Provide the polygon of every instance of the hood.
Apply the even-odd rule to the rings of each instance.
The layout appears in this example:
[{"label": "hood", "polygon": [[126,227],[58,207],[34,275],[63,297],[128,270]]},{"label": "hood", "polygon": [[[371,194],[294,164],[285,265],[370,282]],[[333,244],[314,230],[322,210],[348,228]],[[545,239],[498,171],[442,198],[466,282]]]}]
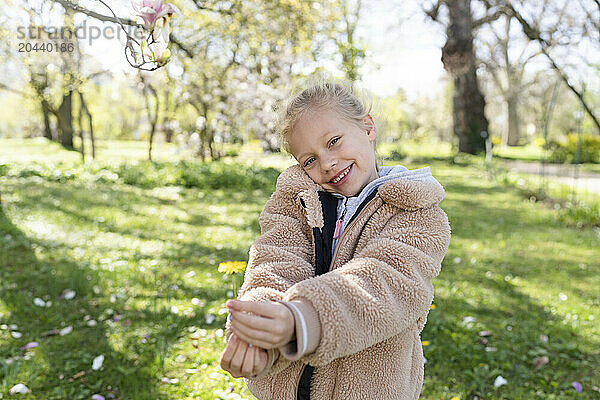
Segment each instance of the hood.
[{"label": "hood", "polygon": [[[429,166],[409,171],[405,166],[398,165],[396,166],[384,166],[380,168],[379,173],[380,177],[371,182],[363,189],[359,195],[348,199],[356,199],[358,204],[376,188],[378,188],[378,195],[383,201],[407,210],[414,210],[428,207],[438,204],[443,200],[445,193],[444,188],[431,174]],[[317,191],[326,191],[311,179],[298,163],[283,171],[277,179],[276,190],[288,193],[303,198],[308,209],[315,207],[320,204]],[[322,215],[319,219],[317,226],[322,226]],[[341,198],[345,197],[336,193],[335,197]]]}]

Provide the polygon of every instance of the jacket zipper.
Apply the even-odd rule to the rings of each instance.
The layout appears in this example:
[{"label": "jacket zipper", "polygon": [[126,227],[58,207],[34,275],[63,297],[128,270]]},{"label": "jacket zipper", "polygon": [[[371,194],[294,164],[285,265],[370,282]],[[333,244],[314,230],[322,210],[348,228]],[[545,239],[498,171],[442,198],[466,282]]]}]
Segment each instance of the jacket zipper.
[{"label": "jacket zipper", "polygon": [[[356,216],[350,224],[341,234],[338,241],[330,266],[333,265],[339,249],[341,245],[346,233],[356,222],[359,218],[365,211],[372,202],[377,196],[370,200]],[[300,380],[308,364],[303,364],[303,365],[297,378],[294,389],[295,396],[297,396],[298,389]],[[336,229],[337,235],[339,235],[338,228],[338,223],[343,220],[343,218],[346,212],[346,208],[347,198],[344,204],[344,209],[340,218],[336,222]],[[334,393],[337,386],[337,374],[334,384]],[[303,201],[301,201],[303,208],[307,209]],[[337,236],[334,232],[334,238]],[[314,243],[314,236],[312,239]],[[340,228],[341,230],[341,223]]]},{"label": "jacket zipper", "polygon": [[348,200],[347,196],[342,207],[344,207],[340,217],[336,222],[335,229],[333,237],[333,239],[337,239],[340,235],[341,230],[343,222],[343,219],[345,215],[347,210],[346,206]]},{"label": "jacket zipper", "polygon": [[[361,215],[365,212],[368,207],[377,196],[372,198],[355,217],[342,233],[336,245],[335,251],[331,261],[330,268],[334,265],[339,249],[341,246],[345,237],[346,232],[348,232],[354,225]],[[336,391],[338,384],[338,374],[336,374],[335,378],[333,392],[331,393],[335,396]],[[343,214],[345,214],[346,209],[344,208]],[[343,220],[343,215],[341,217]]]},{"label": "jacket zipper", "polygon": [[296,380],[294,393],[295,399],[293,400],[297,400],[298,394],[299,382],[301,378],[304,373],[305,369],[307,368],[308,364],[303,364],[303,365],[298,376]]},{"label": "jacket zipper", "polygon": [[[350,230],[354,225],[359,218],[365,211],[372,202],[377,196],[374,197],[368,202],[359,213],[341,234],[341,236],[337,242],[331,262],[330,267],[333,266],[340,247],[343,242],[343,240],[345,237],[346,232]],[[345,208],[344,211],[345,213]]]}]

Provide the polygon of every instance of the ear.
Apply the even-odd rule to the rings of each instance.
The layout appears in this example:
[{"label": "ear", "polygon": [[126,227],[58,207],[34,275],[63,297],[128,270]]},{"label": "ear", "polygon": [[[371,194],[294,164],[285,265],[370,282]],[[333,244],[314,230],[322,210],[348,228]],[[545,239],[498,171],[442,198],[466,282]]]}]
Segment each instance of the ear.
[{"label": "ear", "polygon": [[367,136],[368,136],[370,141],[371,141],[375,140],[376,136],[376,126],[374,121],[371,115],[369,113],[362,121],[367,132]]}]

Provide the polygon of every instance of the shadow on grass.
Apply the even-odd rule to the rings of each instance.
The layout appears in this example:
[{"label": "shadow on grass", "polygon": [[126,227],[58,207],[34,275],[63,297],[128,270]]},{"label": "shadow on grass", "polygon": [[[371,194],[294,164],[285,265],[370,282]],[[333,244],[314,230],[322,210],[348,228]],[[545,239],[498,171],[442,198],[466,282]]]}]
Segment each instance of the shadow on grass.
[{"label": "shadow on grass", "polygon": [[[143,366],[143,361],[133,358],[128,351],[117,350],[108,342],[105,324],[100,321],[96,327],[88,327],[83,316],[100,314],[99,310],[105,306],[92,289],[100,280],[98,274],[74,262],[64,259],[39,262],[34,249],[45,250],[43,244],[28,238],[11,222],[0,207],[0,236],[4,237],[0,264],[2,287],[0,300],[7,311],[1,316],[2,324],[15,324],[22,337],[17,339],[7,339],[0,349],[2,359],[18,357],[10,366],[4,361],[1,376],[4,395],[15,383],[24,382],[32,393],[24,398],[52,399],[79,398],[90,398],[95,392],[109,397],[111,392],[118,398],[157,399],[157,380]],[[34,354],[31,359],[17,359],[26,353],[19,348],[29,342],[38,342],[39,346],[30,351]],[[103,370],[95,371],[91,369],[93,358],[105,355]],[[76,291],[76,297],[70,300],[59,298],[65,288]],[[46,334],[53,330],[65,328],[72,325],[72,332],[64,335]],[[34,305],[34,297],[53,302],[50,307],[41,307]],[[135,378],[125,376],[116,366],[131,371]]]},{"label": "shadow on grass", "polygon": [[[446,186],[449,195],[442,204],[451,221],[452,241],[440,275],[433,281],[436,288],[435,308],[431,312],[421,338],[432,342],[423,349],[426,358],[425,383],[421,398],[428,399],[457,396],[462,399],[535,399],[563,399],[568,398],[597,399],[599,394],[591,389],[593,385],[600,386],[600,353],[593,350],[600,347],[599,339],[584,335],[561,315],[524,292],[504,276],[512,274],[539,288],[560,288],[579,295],[587,302],[598,297],[593,284],[585,289],[578,287],[579,281],[589,279],[589,271],[598,271],[598,264],[584,256],[568,259],[559,252],[547,253],[548,241],[555,240],[557,246],[565,246],[565,251],[592,245],[592,237],[562,226],[553,219],[550,213],[533,213],[513,189],[480,187],[475,180],[472,184],[453,182]],[[540,369],[534,367],[533,358],[547,356],[551,362]],[[508,381],[506,386],[494,387],[494,380],[500,375]],[[584,385],[584,393],[576,393],[572,385],[575,380]],[[577,264],[584,261],[590,264],[587,271],[582,271]],[[453,255],[459,255],[466,260],[452,263]],[[479,331],[491,331],[491,336],[480,337]],[[469,315],[476,320],[470,323],[462,319]],[[476,262],[469,264],[470,253],[475,257]],[[548,335],[547,343],[540,339],[540,335]],[[506,248],[498,247],[501,240],[506,242]],[[496,351],[486,351],[486,347],[496,348]],[[464,294],[460,288],[470,291]],[[570,279],[564,279],[564,272]]]},{"label": "shadow on grass", "polygon": [[[512,284],[501,279],[490,279],[485,282],[483,299],[479,304],[454,297],[435,296],[436,309],[430,312],[427,325],[420,336],[425,340],[430,340],[432,344],[424,348],[424,354],[427,361],[425,368],[425,380],[422,397],[426,399],[447,395],[457,396],[463,399],[505,399],[531,399],[535,398],[562,399],[577,395],[580,399],[595,399],[597,394],[591,390],[592,385],[597,385],[600,375],[594,369],[600,362],[600,355],[596,352],[582,350],[597,348],[598,343],[578,333],[576,329],[564,324],[558,316],[549,312],[530,297],[520,292]],[[547,355],[551,361],[541,369],[535,369],[533,358]],[[459,277],[453,272],[443,272],[438,279],[453,281]],[[496,388],[493,381],[500,375],[508,381],[508,386]],[[574,380],[581,382],[586,390],[578,395],[571,384]],[[480,336],[480,331],[491,331],[488,337]],[[540,335],[548,335],[548,342],[541,341]],[[464,317],[474,317],[474,322],[465,322]],[[481,282],[470,282],[475,285]]]},{"label": "shadow on grass", "polygon": [[[133,236],[146,240],[153,240],[160,236],[164,231],[162,227],[149,224],[150,215],[140,212],[136,205],[143,205],[144,207],[166,205],[181,212],[185,212],[189,217],[185,219],[177,217],[170,219],[170,225],[181,224],[187,224],[195,226],[208,226],[212,225],[227,226],[239,230],[245,228],[238,224],[222,221],[217,222],[201,209],[197,210],[185,210],[174,201],[168,201],[151,196],[141,189],[124,186],[120,189],[113,188],[110,190],[102,185],[97,185],[94,189],[94,197],[90,198],[86,185],[72,184],[61,184],[44,182],[43,190],[36,192],[31,191],[26,198],[21,199],[22,204],[34,208],[39,207],[60,212],[80,222],[101,227],[102,231]],[[201,205],[229,203],[262,205],[262,200],[270,194],[262,191],[250,202],[246,193],[240,193],[234,190],[226,191],[221,190],[207,195],[196,201]],[[97,216],[90,215],[90,209],[106,210],[110,209],[114,212],[115,204],[122,205],[116,209],[130,219],[136,219],[137,224],[132,227],[124,228],[122,223],[115,218],[99,221]],[[260,229],[257,216],[248,228],[255,234],[260,234]]]},{"label": "shadow on grass", "polygon": [[[3,324],[16,324],[24,336],[18,340],[8,338],[8,332],[0,338],[15,345],[1,347],[0,360],[22,355],[21,346],[32,341],[39,342],[31,360],[19,360],[0,371],[0,377],[5,395],[15,383],[24,382],[33,391],[29,398],[59,399],[70,398],[88,399],[95,393],[126,399],[168,399],[181,397],[161,391],[160,380],[165,374],[165,358],[170,358],[171,349],[186,338],[188,327],[211,329],[225,326],[226,315],[217,315],[211,324],[204,317],[226,299],[229,282],[215,286],[214,280],[197,279],[197,286],[181,282],[182,269],[191,267],[198,273],[212,273],[218,277],[216,266],[207,260],[247,259],[247,249],[208,245],[196,237],[189,241],[173,240],[160,257],[157,265],[143,274],[136,268],[157,255],[138,249],[124,253],[128,266],[111,274],[85,257],[69,257],[81,244],[69,242],[60,237],[27,238],[2,211],[0,215],[0,237],[11,239],[2,241],[0,265],[0,311],[5,307],[7,311],[0,319]],[[95,206],[109,209],[124,203],[133,210],[139,205],[151,205],[156,203],[152,198],[124,190],[104,191],[108,196],[87,197],[83,192],[84,187],[75,188],[71,185],[43,182],[13,204],[21,216],[40,211],[58,218],[61,230],[76,222],[74,229],[91,229],[96,232],[109,232],[126,237],[155,239],[162,226],[146,224],[145,228],[154,228],[139,235],[137,229],[121,226],[120,221],[98,224],[90,209]],[[191,315],[174,314],[167,303],[179,300],[190,301],[192,297],[201,298],[204,304],[196,307]],[[119,243],[87,244],[92,247],[93,258],[119,251]],[[200,214],[194,213],[184,224],[211,225],[212,221]],[[207,196],[208,201],[227,202],[236,194],[214,193]],[[91,370],[92,360],[101,353],[105,356],[104,367],[100,372]],[[45,332],[62,328],[73,326],[71,334],[44,336]],[[42,308],[32,304],[35,297],[52,301],[52,307]],[[78,293],[73,300],[59,299],[60,294],[68,288]],[[119,293],[126,286],[124,297],[109,295],[112,285]],[[255,222],[246,228],[258,234],[258,215]],[[86,325],[89,318],[98,321],[94,328]],[[151,219],[148,215],[134,213],[140,219]],[[232,223],[219,224],[244,229]],[[173,239],[174,232],[167,232],[169,238]],[[187,260],[198,260],[189,265]],[[128,303],[131,298],[135,305]]]}]

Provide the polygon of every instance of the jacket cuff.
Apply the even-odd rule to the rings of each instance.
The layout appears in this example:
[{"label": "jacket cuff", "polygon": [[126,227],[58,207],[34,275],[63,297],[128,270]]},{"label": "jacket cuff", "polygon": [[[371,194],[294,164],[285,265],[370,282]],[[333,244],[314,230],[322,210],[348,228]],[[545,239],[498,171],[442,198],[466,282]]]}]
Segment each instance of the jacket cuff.
[{"label": "jacket cuff", "polygon": [[294,300],[289,302],[283,301],[278,301],[286,306],[293,313],[295,322],[295,340],[294,340],[278,349],[284,357],[292,361],[298,360],[305,355],[314,352],[318,346],[321,338],[321,326],[318,315],[312,304],[307,300],[304,299],[300,300]]}]

